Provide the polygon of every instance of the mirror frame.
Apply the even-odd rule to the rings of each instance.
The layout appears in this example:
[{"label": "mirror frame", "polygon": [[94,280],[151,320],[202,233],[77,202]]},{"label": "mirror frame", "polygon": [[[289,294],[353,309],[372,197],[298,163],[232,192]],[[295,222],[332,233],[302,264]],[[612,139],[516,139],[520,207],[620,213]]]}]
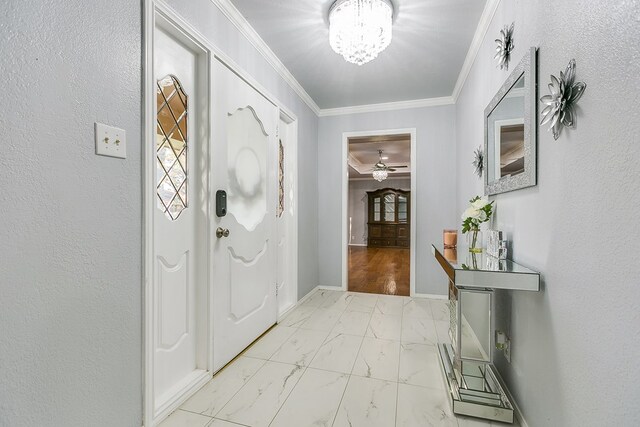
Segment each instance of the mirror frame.
[{"label": "mirror frame", "polygon": [[[484,195],[494,195],[517,190],[537,185],[537,76],[537,47],[531,47],[529,51],[516,66],[484,111],[484,158],[483,162],[484,172]],[[524,172],[514,176],[507,176],[489,182],[488,134],[489,116],[519,79],[524,74],[524,86],[525,90],[524,103]]]}]

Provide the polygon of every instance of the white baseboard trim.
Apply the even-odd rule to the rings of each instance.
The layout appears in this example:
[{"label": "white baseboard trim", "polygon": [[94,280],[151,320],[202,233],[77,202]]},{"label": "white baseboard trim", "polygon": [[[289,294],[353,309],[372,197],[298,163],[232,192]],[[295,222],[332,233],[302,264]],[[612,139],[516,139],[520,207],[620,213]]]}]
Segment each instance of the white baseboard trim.
[{"label": "white baseboard trim", "polygon": [[321,285],[317,287],[318,290],[322,290],[339,291],[343,291],[342,287],[340,286],[327,286]]},{"label": "white baseboard trim", "polygon": [[198,370],[191,373],[191,378],[187,379],[181,389],[176,392],[172,393],[172,397],[167,399],[158,407],[153,421],[153,425],[157,425],[165,419],[175,411],[192,396],[211,380],[212,376],[210,371]]},{"label": "white baseboard trim", "polygon": [[446,295],[432,294],[418,293],[414,293],[413,297],[418,298],[425,298],[441,300],[448,300],[448,296]]},{"label": "white baseboard trim", "polygon": [[495,373],[502,387],[510,401],[513,406],[514,410],[515,417],[519,422],[521,427],[529,427],[528,423],[526,422],[520,409],[517,403],[513,397],[510,391],[507,387],[503,379],[495,366],[494,367],[493,372]]},{"label": "white baseboard trim", "polygon": [[366,247],[367,245],[367,244],[351,243],[349,243],[348,246],[362,247]]},{"label": "white baseboard trim", "polygon": [[316,286],[303,297],[285,311],[285,312],[278,316],[277,321],[277,323],[279,323],[294,310],[302,304],[314,294],[317,290],[322,289],[320,286]]}]

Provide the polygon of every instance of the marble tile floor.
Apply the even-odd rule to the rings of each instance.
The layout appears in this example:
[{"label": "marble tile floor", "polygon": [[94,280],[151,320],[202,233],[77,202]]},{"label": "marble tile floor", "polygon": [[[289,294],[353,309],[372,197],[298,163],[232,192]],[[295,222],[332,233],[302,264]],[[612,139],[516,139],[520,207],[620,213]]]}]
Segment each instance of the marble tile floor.
[{"label": "marble tile floor", "polygon": [[450,426],[455,427],[480,427],[505,425],[453,415],[448,402],[435,344],[447,339],[448,308],[445,301],[384,295],[318,290],[220,372],[206,385],[163,422],[160,427],[410,427]]}]

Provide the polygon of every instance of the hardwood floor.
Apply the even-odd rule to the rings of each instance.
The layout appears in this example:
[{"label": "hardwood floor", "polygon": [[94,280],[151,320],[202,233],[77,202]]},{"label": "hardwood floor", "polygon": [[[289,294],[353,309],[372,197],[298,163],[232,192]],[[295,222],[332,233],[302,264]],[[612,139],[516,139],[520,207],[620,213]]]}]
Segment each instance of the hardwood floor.
[{"label": "hardwood floor", "polygon": [[348,249],[349,253],[348,262],[348,291],[395,295],[409,296],[410,286],[410,250],[401,248],[373,248],[350,246]]}]

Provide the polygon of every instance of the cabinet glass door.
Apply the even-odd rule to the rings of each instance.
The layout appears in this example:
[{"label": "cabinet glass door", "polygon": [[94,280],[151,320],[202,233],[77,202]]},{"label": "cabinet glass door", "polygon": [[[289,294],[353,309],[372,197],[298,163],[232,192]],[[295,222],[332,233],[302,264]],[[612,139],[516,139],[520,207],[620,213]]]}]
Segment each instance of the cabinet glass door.
[{"label": "cabinet glass door", "polygon": [[398,199],[398,222],[402,222],[406,223],[407,221],[407,197],[399,194]]},{"label": "cabinet glass door", "polygon": [[396,219],[395,214],[395,194],[387,194],[384,198],[384,210],[385,212],[384,221],[389,222],[395,222]]},{"label": "cabinet glass door", "polygon": [[381,221],[381,198],[379,197],[375,197],[374,199],[373,216],[374,216],[373,220],[377,222]]}]

